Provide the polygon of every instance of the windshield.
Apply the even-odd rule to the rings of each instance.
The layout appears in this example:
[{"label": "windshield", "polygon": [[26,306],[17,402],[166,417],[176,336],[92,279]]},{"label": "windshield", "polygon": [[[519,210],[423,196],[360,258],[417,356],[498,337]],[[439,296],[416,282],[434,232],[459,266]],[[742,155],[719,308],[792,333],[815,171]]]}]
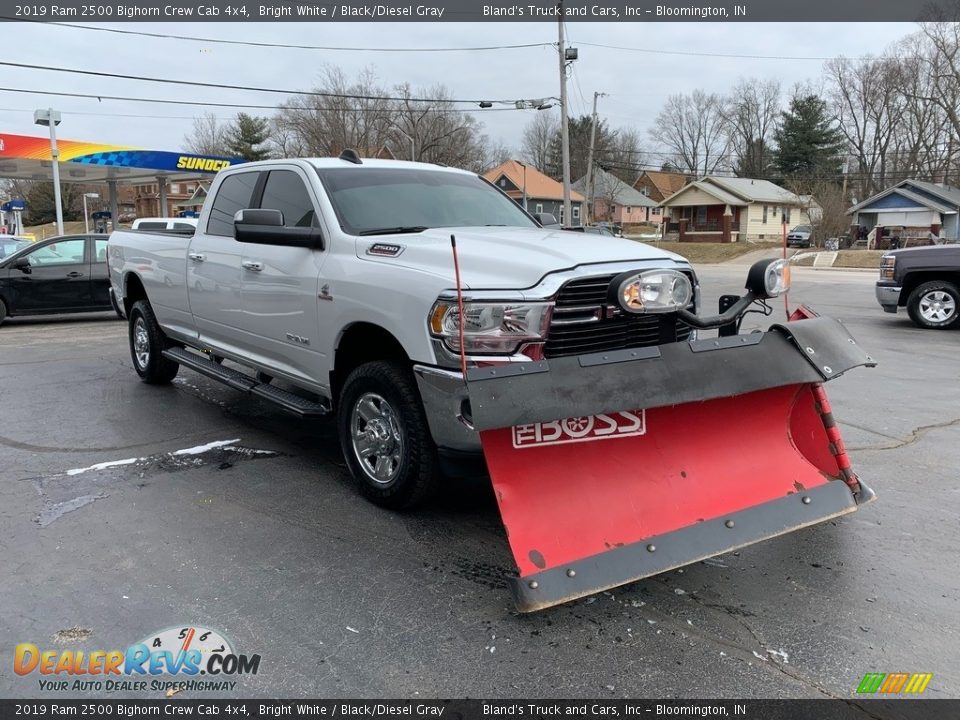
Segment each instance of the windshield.
[{"label": "windshield", "polygon": [[416,232],[427,228],[489,226],[538,227],[515,203],[478,176],[447,172],[408,168],[316,169],[336,213],[342,229],[349,234],[374,234],[378,231]]},{"label": "windshield", "polygon": [[791,232],[797,233],[798,232],[804,232],[808,233],[811,232],[811,226],[807,225],[801,225],[795,227]]}]

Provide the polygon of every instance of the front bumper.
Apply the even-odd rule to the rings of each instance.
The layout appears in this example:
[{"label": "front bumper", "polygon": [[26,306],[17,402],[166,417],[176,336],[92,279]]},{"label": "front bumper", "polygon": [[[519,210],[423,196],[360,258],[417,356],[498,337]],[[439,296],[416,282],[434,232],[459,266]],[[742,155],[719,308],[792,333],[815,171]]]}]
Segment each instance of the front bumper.
[{"label": "front bumper", "polygon": [[892,313],[896,313],[899,304],[902,288],[898,286],[890,286],[877,284],[875,290],[877,300],[885,312]]},{"label": "front bumper", "polygon": [[482,453],[479,435],[473,428],[469,414],[469,395],[462,374],[456,371],[422,365],[414,365],[414,372],[433,439],[438,448],[459,453]]}]

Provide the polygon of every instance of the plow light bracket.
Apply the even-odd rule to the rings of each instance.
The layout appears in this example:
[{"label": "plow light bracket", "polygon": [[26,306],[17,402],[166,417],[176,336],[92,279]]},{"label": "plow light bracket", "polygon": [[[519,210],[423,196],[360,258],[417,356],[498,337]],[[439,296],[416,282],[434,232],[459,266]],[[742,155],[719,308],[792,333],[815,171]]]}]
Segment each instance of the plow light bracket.
[{"label": "plow light bracket", "polygon": [[678,315],[681,320],[691,326],[700,329],[718,328],[736,322],[743,313],[757,300],[764,300],[779,296],[790,289],[790,274],[788,261],[783,259],[766,259],[754,263],[748,271],[745,294],[728,307],[726,311],[718,315],[702,317],[685,309],[678,310]]}]

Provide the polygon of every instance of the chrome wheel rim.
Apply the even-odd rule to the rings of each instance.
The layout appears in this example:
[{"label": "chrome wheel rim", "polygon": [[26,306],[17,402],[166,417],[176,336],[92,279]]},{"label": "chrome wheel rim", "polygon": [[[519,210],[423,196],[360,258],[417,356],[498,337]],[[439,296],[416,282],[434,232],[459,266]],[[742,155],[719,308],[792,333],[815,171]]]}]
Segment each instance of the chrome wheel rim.
[{"label": "chrome wheel rim", "polygon": [[390,484],[399,475],[404,445],[398,415],[389,403],[381,396],[375,393],[364,393],[356,400],[351,411],[350,424],[351,441],[354,454],[365,474],[372,481],[380,485]]},{"label": "chrome wheel rim", "polygon": [[133,338],[134,357],[140,369],[145,369],[148,363],[150,350],[149,337],[145,322],[142,317],[138,317],[134,323]]},{"label": "chrome wheel rim", "polygon": [[956,313],[956,303],[954,299],[950,294],[940,290],[936,290],[926,294],[920,299],[919,310],[921,317],[925,320],[932,323],[940,323],[950,319]]}]

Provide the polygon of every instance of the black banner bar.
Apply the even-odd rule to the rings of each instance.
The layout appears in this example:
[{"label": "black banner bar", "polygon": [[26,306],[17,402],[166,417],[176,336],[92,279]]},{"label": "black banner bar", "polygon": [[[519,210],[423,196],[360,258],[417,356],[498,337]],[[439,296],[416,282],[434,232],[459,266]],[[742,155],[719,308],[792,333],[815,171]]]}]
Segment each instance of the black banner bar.
[{"label": "black banner bar", "polygon": [[498,718],[532,720],[549,720],[553,718],[600,720],[620,720],[664,718],[736,718],[745,720],[925,720],[960,716],[960,700],[928,700],[903,698],[883,700],[856,697],[846,700],[599,700],[317,700],[311,699],[177,700],[87,700],[44,698],[25,700],[0,700],[0,718],[26,718],[37,720],[70,717],[113,718],[162,717],[171,718],[335,718],[344,720],[365,718],[388,719],[492,720]]},{"label": "black banner bar", "polygon": [[[338,3],[327,0],[65,0],[0,0],[0,19],[40,22],[239,22],[556,22],[558,7],[556,0],[487,0],[421,0],[417,2],[390,0],[344,0]],[[860,23],[935,20],[960,20],[960,4],[954,0],[809,0],[800,3],[768,0],[563,0],[564,20],[571,22],[806,22],[816,21]]]}]

